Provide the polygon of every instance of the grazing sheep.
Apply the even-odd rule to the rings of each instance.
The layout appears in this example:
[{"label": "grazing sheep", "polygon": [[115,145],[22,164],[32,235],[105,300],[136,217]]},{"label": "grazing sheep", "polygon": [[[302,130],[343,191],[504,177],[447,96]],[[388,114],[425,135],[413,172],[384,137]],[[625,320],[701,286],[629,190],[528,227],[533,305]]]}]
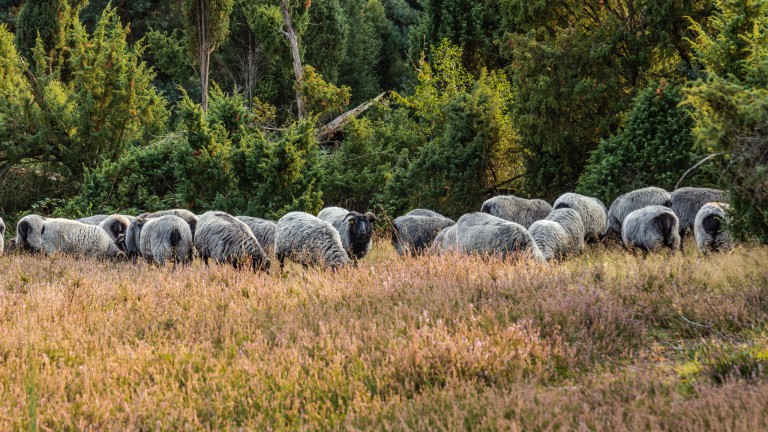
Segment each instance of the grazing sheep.
[{"label": "grazing sheep", "polygon": [[15,247],[20,249],[37,253],[42,251],[42,229],[46,219],[36,214],[30,214],[20,219],[17,224]]},{"label": "grazing sheep", "polygon": [[579,213],[575,210],[570,208],[560,208],[552,211],[545,219],[560,224],[568,235],[568,242],[562,252],[563,255],[573,255],[581,253],[584,248],[585,228]]},{"label": "grazing sheep", "polygon": [[602,202],[595,198],[573,193],[565,193],[558,198],[553,205],[554,210],[566,208],[570,208],[578,212],[583,224],[585,232],[585,240],[589,242],[595,242],[600,240],[606,235],[608,228],[608,223],[607,210]]},{"label": "grazing sheep", "polygon": [[625,247],[630,248],[638,247],[646,252],[656,250],[662,247],[667,247],[673,252],[679,249],[681,241],[678,230],[679,224],[678,218],[670,208],[658,205],[650,205],[629,213],[624,220],[622,231],[622,240]]},{"label": "grazing sheep", "polygon": [[276,227],[276,221],[268,220],[247,216],[236,216],[240,220],[247,224],[267,254],[272,255],[274,254],[274,239]]},{"label": "grazing sheep", "polygon": [[732,250],[735,245],[734,239],[728,231],[723,229],[723,222],[727,220],[727,212],[729,208],[729,204],[713,202],[705,204],[701,207],[696,216],[694,224],[694,235],[699,251],[703,253],[711,252],[728,251]]},{"label": "grazing sheep", "polygon": [[653,187],[647,187],[626,193],[616,198],[611,205],[608,211],[608,220],[609,232],[619,234],[622,232],[622,224],[625,218],[632,212],[647,206],[656,205],[667,207],[671,207],[671,197],[669,193],[661,188]]},{"label": "grazing sheep", "polygon": [[430,210],[422,209],[415,209],[403,216],[396,218],[392,221],[392,243],[398,255],[402,256],[409,253],[413,256],[420,254],[429,248],[440,231],[450,226],[454,225],[454,221]]},{"label": "grazing sheep", "polygon": [[[173,215],[179,217],[188,223],[194,241],[196,231],[196,227],[198,223],[198,217],[190,211],[183,209],[172,209],[163,211],[144,213],[137,217],[129,226],[125,236],[125,248],[129,257],[135,258],[139,255],[140,241],[139,237],[141,228],[135,224],[136,219],[141,218],[145,220],[168,215]],[[190,260],[192,256],[192,250],[190,250]]]},{"label": "grazing sheep", "polygon": [[125,235],[131,222],[129,218],[123,215],[115,214],[116,215],[111,215],[101,221],[98,226],[106,232],[114,242],[120,238],[121,240],[118,244],[121,250],[125,250]]},{"label": "grazing sheep", "polygon": [[209,257],[220,263],[229,263],[237,268],[241,267],[244,261],[250,259],[254,270],[263,270],[269,272],[270,260],[247,224],[227,213],[218,211],[209,211],[200,216],[197,226],[197,232],[194,238],[194,245],[207,265]]},{"label": "grazing sheep", "polygon": [[704,205],[711,202],[726,202],[727,198],[724,192],[716,189],[704,188],[685,187],[674,190],[671,194],[672,203],[671,207],[680,220],[679,231],[681,237],[693,228],[697,214]]},{"label": "grazing sheep", "polygon": [[329,223],[307,213],[301,212],[290,212],[278,220],[275,236],[275,253],[282,270],[286,257],[304,266],[313,265],[322,265],[327,268],[335,269],[351,263],[343,245],[339,232]]},{"label": "grazing sheep", "polygon": [[443,252],[453,251],[458,250],[457,229],[457,225],[455,224],[445,228],[438,233],[433,242],[431,248],[432,252],[440,254]]},{"label": "grazing sheep", "polygon": [[339,233],[345,250],[350,258],[355,262],[365,256],[372,249],[372,236],[373,230],[372,223],[376,221],[375,215],[371,212],[367,212],[363,214],[337,207],[329,207],[324,209],[318,214],[318,218],[331,224]]},{"label": "grazing sheep", "polygon": [[481,207],[481,212],[487,213],[505,220],[522,225],[526,229],[534,222],[545,218],[553,208],[550,204],[540,199],[526,199],[510,195],[505,196],[497,196],[489,199],[484,202]]},{"label": "grazing sheep", "polygon": [[562,225],[554,221],[545,219],[534,222],[528,230],[545,260],[559,259],[563,258],[569,253],[572,248],[572,240],[571,236]]},{"label": "grazing sheep", "polygon": [[65,219],[46,219],[41,231],[43,248],[48,255],[64,254],[93,257],[103,259],[113,259],[124,258],[125,254],[109,236],[105,231],[97,226],[82,223],[77,221]]},{"label": "grazing sheep", "polygon": [[137,218],[140,231],[140,253],[148,262],[153,260],[159,265],[164,265],[165,261],[171,259],[177,264],[190,262],[191,252],[193,242],[190,228],[187,222],[175,215],[167,215],[148,219]]},{"label": "grazing sheep", "polygon": [[102,214],[97,214],[99,215],[95,215],[78,219],[77,220],[77,221],[85,224],[98,226],[101,222],[109,216],[110,215]]},{"label": "grazing sheep", "polygon": [[457,223],[457,243],[460,251],[466,254],[476,253],[483,254],[500,254],[503,260],[508,256],[525,254],[538,261],[545,261],[543,256],[530,233],[523,226],[483,212],[475,212],[462,216]]}]

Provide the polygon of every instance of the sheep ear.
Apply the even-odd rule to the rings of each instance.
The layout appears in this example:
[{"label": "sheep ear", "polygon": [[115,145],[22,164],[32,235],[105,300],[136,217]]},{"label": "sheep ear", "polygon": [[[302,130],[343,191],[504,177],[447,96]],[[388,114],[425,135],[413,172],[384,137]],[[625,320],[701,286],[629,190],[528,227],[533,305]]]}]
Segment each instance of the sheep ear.
[{"label": "sheep ear", "polygon": [[377,220],[375,214],[371,212],[366,212],[366,216],[370,222],[374,222]]}]

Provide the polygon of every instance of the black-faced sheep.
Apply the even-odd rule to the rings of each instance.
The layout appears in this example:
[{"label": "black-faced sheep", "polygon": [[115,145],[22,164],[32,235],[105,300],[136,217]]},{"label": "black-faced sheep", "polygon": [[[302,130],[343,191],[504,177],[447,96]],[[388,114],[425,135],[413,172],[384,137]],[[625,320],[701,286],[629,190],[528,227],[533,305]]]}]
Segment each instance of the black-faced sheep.
[{"label": "black-faced sheep", "polygon": [[301,212],[290,212],[278,220],[275,236],[275,254],[283,269],[285,257],[305,266],[312,265],[321,265],[327,268],[335,269],[351,263],[343,245],[339,232],[329,223],[307,213]]},{"label": "black-faced sheep", "polygon": [[707,188],[684,187],[674,190],[671,194],[672,203],[671,207],[680,220],[679,231],[681,237],[693,228],[698,211],[707,203],[712,202],[726,202],[727,198],[724,192],[720,190]]},{"label": "black-faced sheep", "polygon": [[526,199],[510,195],[505,196],[497,196],[489,199],[484,202],[481,207],[481,212],[483,212],[520,225],[527,229],[533,222],[543,219],[547,216],[552,209],[550,204],[540,199]]},{"label": "black-faced sheep", "polygon": [[113,259],[124,258],[125,254],[103,229],[96,226],[82,223],[77,221],[65,219],[46,219],[41,230],[43,249],[47,255],[63,254],[92,257],[102,259]]},{"label": "black-faced sheep", "polygon": [[392,221],[392,236],[391,241],[398,255],[402,256],[408,254],[415,256],[429,249],[440,231],[454,224],[454,221],[437,213],[430,210],[422,209],[415,209],[403,216],[396,218]]},{"label": "black-faced sheep", "polygon": [[623,222],[622,239],[624,246],[630,249],[639,248],[646,252],[657,250],[664,247],[668,248],[673,252],[679,249],[681,241],[678,230],[679,222],[674,212],[668,207],[657,205],[650,205],[634,211],[627,215]]},{"label": "black-faced sheep", "polygon": [[616,198],[611,205],[608,211],[608,226],[609,232],[621,235],[622,229],[622,224],[627,215],[634,211],[647,206],[656,205],[667,207],[671,207],[671,197],[669,193],[663,189],[656,187],[647,187],[626,193]]},{"label": "black-faced sheep", "polygon": [[42,229],[46,219],[36,214],[30,214],[20,219],[17,224],[15,247],[16,248],[37,253],[42,251]]},{"label": "black-faced sheep", "polygon": [[201,215],[197,223],[197,231],[194,237],[194,245],[206,264],[209,258],[221,263],[229,263],[238,268],[249,259],[254,270],[269,271],[270,261],[261,245],[246,224],[228,213],[216,211],[210,211]]},{"label": "black-faced sheep", "polygon": [[728,231],[724,229],[724,223],[727,219],[728,204],[713,202],[705,204],[701,207],[696,216],[694,224],[694,235],[699,251],[703,253],[712,252],[729,251],[733,249],[735,245],[734,238]]},{"label": "black-faced sheep", "polygon": [[177,264],[190,262],[191,252],[193,245],[191,231],[187,222],[175,215],[166,215],[156,218],[144,219],[138,218],[137,223],[140,228],[140,254],[148,261],[153,261],[159,265],[164,265],[167,260],[172,260]]},{"label": "black-faced sheep", "polygon": [[125,241],[125,236],[131,221],[128,217],[116,214],[114,215],[110,215],[99,223],[98,226],[102,229],[109,235],[111,239],[117,243],[121,250],[126,250]]},{"label": "black-faced sheep", "polygon": [[349,258],[356,262],[358,260],[364,257],[372,248],[372,240],[373,228],[372,223],[376,221],[375,215],[371,212],[367,212],[363,214],[337,207],[329,207],[324,209],[318,214],[318,218],[329,223],[339,232],[344,248],[347,252]]},{"label": "black-faced sheep", "polygon": [[549,261],[555,259],[559,259],[563,258],[569,253],[572,248],[572,238],[562,225],[554,221],[544,219],[534,222],[528,230],[545,260]]},{"label": "black-faced sheep", "polygon": [[589,242],[595,242],[600,240],[606,235],[608,228],[608,223],[607,210],[602,202],[595,198],[573,193],[565,193],[558,198],[553,205],[553,209],[569,208],[575,210],[581,218],[585,231],[585,240]]},{"label": "black-faced sheep", "polygon": [[271,220],[262,219],[248,216],[235,216],[248,225],[252,232],[268,255],[274,255],[274,239],[276,227],[276,222]]},{"label": "black-faced sheep", "polygon": [[537,261],[546,261],[531,235],[524,227],[519,224],[505,220],[483,212],[475,212],[462,216],[457,223],[457,242],[459,250],[467,255],[475,253],[483,255],[498,254],[504,259],[510,256],[527,256]]},{"label": "black-faced sheep", "polygon": [[581,253],[584,248],[585,228],[580,215],[576,210],[569,208],[560,208],[552,211],[545,219],[560,224],[568,235],[568,242],[563,250],[561,251],[562,255],[575,255]]}]

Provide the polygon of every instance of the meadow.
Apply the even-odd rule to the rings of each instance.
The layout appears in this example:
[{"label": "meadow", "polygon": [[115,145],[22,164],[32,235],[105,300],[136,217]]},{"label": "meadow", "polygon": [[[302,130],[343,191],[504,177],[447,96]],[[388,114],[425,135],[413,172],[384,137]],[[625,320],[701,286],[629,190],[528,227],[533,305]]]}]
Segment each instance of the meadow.
[{"label": "meadow", "polygon": [[389,244],[381,239],[358,267],[329,272],[292,266],[282,275],[275,267],[271,276],[198,263],[177,269],[59,257],[47,258],[16,254],[0,257],[0,430],[195,430],[199,429],[418,430],[768,430],[768,248],[740,246],[731,254],[700,256],[689,240],[686,253],[637,256],[599,245],[563,264],[547,265],[459,256],[398,258]]}]

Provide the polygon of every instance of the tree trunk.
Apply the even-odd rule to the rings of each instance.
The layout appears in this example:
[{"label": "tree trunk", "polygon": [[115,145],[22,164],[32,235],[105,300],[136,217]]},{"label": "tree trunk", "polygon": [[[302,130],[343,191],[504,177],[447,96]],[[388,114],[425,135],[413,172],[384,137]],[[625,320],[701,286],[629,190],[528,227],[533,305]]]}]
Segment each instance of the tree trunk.
[{"label": "tree trunk", "polygon": [[286,27],[283,33],[289,43],[293,60],[293,64],[296,81],[297,107],[298,111],[298,117],[301,121],[307,117],[306,107],[301,90],[303,80],[303,69],[301,61],[297,38],[296,34],[293,28],[289,10],[287,4],[287,0],[281,0],[281,7]]},{"label": "tree trunk", "polygon": [[207,21],[206,6],[205,0],[199,0],[199,23],[200,27],[198,45],[200,68],[201,90],[201,105],[204,112],[207,112],[208,106],[209,67],[210,61],[211,50],[209,46],[209,30]]}]

